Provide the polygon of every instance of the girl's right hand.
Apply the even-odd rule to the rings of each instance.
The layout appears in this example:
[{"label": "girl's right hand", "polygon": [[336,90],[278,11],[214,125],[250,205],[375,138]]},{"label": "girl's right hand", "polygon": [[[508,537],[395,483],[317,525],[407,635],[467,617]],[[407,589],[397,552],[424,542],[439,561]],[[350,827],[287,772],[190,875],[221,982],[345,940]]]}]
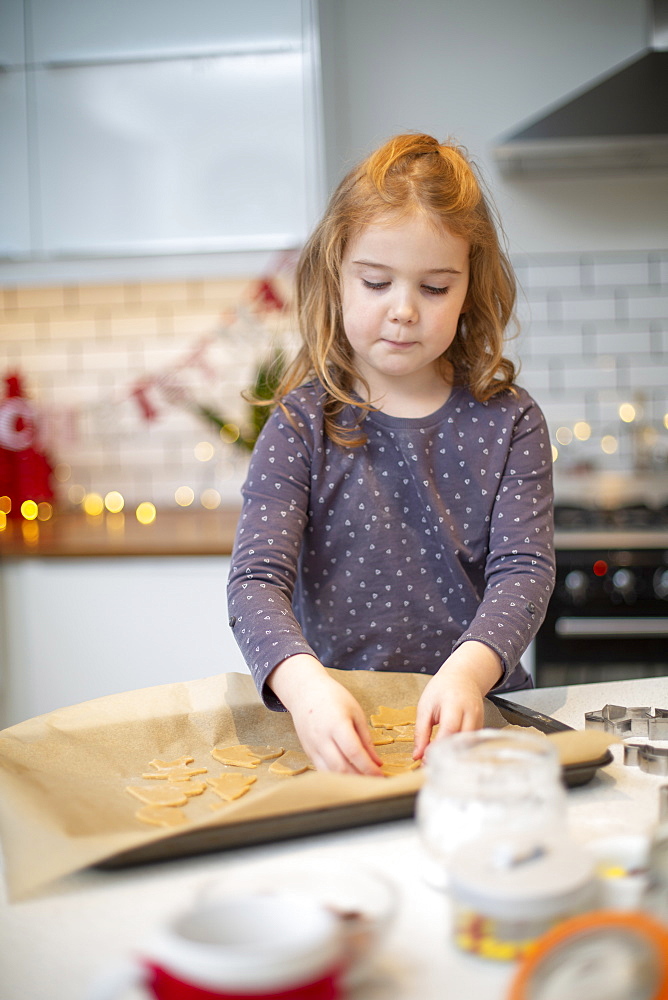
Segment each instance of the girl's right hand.
[{"label": "girl's right hand", "polygon": [[380,760],[371,742],[367,721],[359,704],[346,688],[329,676],[321,662],[307,654],[296,654],[283,661],[270,674],[267,683],[290,713],[303,749],[317,769],[335,772],[382,776]]}]

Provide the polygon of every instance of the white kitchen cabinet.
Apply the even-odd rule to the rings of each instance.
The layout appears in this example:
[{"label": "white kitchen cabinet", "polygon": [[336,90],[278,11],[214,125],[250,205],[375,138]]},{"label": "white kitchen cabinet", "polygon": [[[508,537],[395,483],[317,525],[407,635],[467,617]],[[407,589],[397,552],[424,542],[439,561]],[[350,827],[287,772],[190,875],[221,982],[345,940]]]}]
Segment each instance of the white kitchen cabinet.
[{"label": "white kitchen cabinet", "polygon": [[302,60],[299,52],[258,54],[38,69],[35,74],[43,251],[48,255],[122,254],[288,248],[301,244],[309,225],[307,168]]},{"label": "white kitchen cabinet", "polygon": [[[234,0],[195,0],[186,7],[174,0],[24,0],[27,19],[26,69],[5,71],[0,91],[3,136],[0,170],[8,223],[1,223],[0,256],[52,261],[93,258],[222,252],[273,251],[301,245],[319,209],[321,187],[318,72],[313,0],[254,0],[241,6]],[[6,0],[13,16],[3,13],[14,50],[20,53],[19,0]],[[27,80],[27,123],[25,90],[19,94],[19,73]],[[17,206],[26,202],[30,183],[30,215]]]},{"label": "white kitchen cabinet", "polygon": [[0,726],[7,726],[57,708],[109,694],[166,683],[211,676],[228,671],[248,672],[228,624],[226,589],[229,561],[225,556],[140,558],[128,557],[72,559],[6,559],[0,567],[0,628],[1,683],[0,688]]},{"label": "white kitchen cabinet", "polygon": [[0,257],[23,257],[31,251],[28,143],[26,104],[26,74],[23,69],[9,68],[0,68]]},{"label": "white kitchen cabinet", "polygon": [[53,63],[148,58],[217,52],[223,50],[240,51],[270,47],[301,47],[303,32],[302,0],[247,0],[246,4],[233,0],[191,0],[186,4],[178,0],[74,0],[27,0],[31,27],[33,60],[38,63]]},{"label": "white kitchen cabinet", "polygon": [[30,248],[30,219],[29,210],[27,109],[23,6],[22,0],[3,0],[0,4],[0,256],[24,255]]}]

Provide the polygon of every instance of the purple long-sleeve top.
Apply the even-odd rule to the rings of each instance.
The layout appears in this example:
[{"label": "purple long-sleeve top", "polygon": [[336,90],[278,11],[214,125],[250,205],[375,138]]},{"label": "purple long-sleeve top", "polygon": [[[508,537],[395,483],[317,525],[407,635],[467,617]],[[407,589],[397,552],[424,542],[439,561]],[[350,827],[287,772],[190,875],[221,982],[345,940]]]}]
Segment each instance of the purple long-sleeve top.
[{"label": "purple long-sleeve top", "polygon": [[[522,388],[478,402],[465,387],[454,387],[444,406],[425,418],[400,418],[372,411],[363,422],[368,443],[355,448],[336,445],[325,434],[321,384],[313,382],[292,392],[285,401],[291,420],[278,408],[273,411],[255,446],[247,476],[228,584],[230,626],[267,707],[282,708],[265,682],[274,667],[294,653],[311,653],[329,668],[435,673],[455,648],[468,639],[489,645],[502,659],[503,675],[494,691],[518,689],[531,683],[519,660],[543,620],[554,582],[551,448],[543,413]],[[343,425],[354,425],[360,412],[350,406],[338,417]]]}]

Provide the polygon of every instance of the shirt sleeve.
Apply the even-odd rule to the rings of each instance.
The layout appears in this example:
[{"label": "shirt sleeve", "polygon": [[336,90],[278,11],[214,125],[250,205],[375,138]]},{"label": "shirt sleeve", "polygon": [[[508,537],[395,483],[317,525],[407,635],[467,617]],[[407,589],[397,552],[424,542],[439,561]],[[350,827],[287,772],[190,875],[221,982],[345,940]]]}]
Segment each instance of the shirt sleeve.
[{"label": "shirt sleeve", "polygon": [[488,554],[485,567],[485,590],[476,614],[465,633],[460,636],[454,648],[469,640],[477,640],[491,647],[501,658],[505,670],[494,690],[504,686],[542,623],[555,582],[555,568],[553,538],[553,496],[551,447],[545,419],[539,407],[525,392],[521,391],[505,466],[500,474],[498,490],[491,513]]},{"label": "shirt sleeve", "polygon": [[235,638],[265,704],[274,711],[284,707],[265,683],[273,668],[289,656],[300,652],[316,655],[307,641],[293,612],[292,605],[303,533],[307,522],[310,491],[311,455],[318,424],[317,413],[308,413],[308,403],[305,409],[297,405],[290,405],[291,421],[279,407],[269,417],[255,445],[242,495],[243,501],[232,557],[228,585],[229,620]]}]

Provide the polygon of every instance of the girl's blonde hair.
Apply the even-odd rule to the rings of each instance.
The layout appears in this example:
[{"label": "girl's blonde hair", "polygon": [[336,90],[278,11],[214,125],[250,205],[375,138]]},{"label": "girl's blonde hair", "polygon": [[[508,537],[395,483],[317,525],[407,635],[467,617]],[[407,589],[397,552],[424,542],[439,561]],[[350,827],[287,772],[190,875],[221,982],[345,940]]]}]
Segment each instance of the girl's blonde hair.
[{"label": "girl's blonde hair", "polygon": [[442,357],[451,367],[455,384],[466,385],[480,402],[512,387],[516,367],[502,354],[505,330],[513,317],[516,293],[515,275],[498,239],[500,228],[475,170],[462,148],[451,142],[441,143],[427,134],[402,134],[391,139],[346,175],[335,191],[325,213],[301,253],[296,276],[296,306],[302,341],[301,348],[281,379],[272,402],[277,404],[290,391],[315,376],[325,388],[325,428],[331,440],[350,448],[366,441],[361,426],[343,428],[336,418],[347,404],[360,409],[360,422],[372,405],[360,402],[353,389],[359,377],[354,367],[352,350],[343,330],[341,303],[341,264],[347,245],[365,227],[381,217],[403,218],[420,211],[470,244],[470,277],[465,312],[460,316],[456,337]]}]

